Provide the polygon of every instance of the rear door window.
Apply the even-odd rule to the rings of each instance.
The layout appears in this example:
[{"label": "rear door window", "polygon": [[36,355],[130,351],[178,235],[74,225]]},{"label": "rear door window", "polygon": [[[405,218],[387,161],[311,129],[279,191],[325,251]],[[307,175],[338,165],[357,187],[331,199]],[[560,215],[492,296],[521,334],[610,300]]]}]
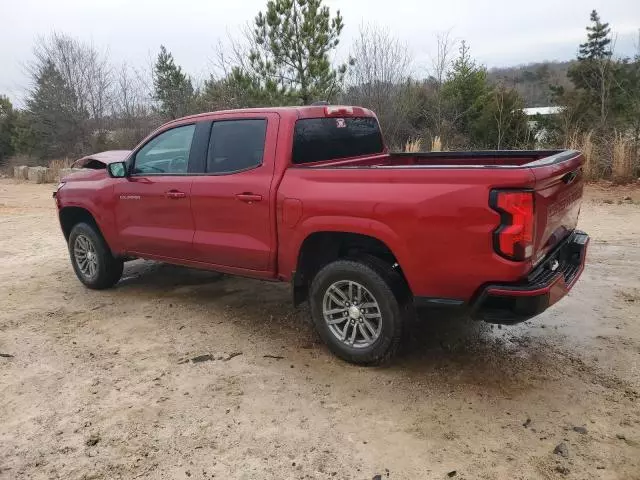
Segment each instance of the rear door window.
[{"label": "rear door window", "polygon": [[226,120],[213,122],[207,158],[206,172],[214,174],[225,174],[242,171],[257,167],[262,164],[264,150],[267,119],[243,119],[239,120]]},{"label": "rear door window", "polygon": [[294,164],[300,164],[382,153],[384,148],[381,134],[377,120],[372,117],[356,117],[338,118],[331,117],[327,118],[300,119],[295,124],[292,160]]}]

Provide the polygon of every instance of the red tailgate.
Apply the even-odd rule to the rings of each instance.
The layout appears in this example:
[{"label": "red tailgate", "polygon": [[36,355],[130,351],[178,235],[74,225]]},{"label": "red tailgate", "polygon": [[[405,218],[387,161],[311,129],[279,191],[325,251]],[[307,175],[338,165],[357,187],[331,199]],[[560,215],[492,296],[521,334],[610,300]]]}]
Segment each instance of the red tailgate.
[{"label": "red tailgate", "polygon": [[565,151],[558,154],[539,160],[528,165],[535,176],[535,214],[536,218],[535,233],[534,264],[538,263],[554,246],[576,228],[582,199],[584,180],[581,167],[584,161],[580,152],[574,151]]}]

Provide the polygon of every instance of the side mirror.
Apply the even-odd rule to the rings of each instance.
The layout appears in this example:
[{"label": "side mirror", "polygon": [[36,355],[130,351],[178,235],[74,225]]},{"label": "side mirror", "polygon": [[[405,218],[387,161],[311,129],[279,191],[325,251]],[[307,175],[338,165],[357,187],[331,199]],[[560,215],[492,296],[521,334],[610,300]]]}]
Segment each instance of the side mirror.
[{"label": "side mirror", "polygon": [[127,176],[127,170],[125,162],[117,162],[108,164],[107,168],[109,175],[113,178],[123,178]]}]

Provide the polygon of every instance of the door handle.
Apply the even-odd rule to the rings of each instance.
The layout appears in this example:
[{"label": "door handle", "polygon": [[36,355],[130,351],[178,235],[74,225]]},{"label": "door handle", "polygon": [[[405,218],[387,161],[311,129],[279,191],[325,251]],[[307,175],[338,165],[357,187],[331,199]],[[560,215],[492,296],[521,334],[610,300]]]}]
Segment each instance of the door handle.
[{"label": "door handle", "polygon": [[169,199],[179,199],[184,198],[186,197],[186,193],[175,190],[171,190],[166,192],[165,191],[165,196]]},{"label": "door handle", "polygon": [[236,194],[236,198],[243,202],[250,203],[261,201],[263,197],[261,195],[249,193],[243,193],[241,194]]}]

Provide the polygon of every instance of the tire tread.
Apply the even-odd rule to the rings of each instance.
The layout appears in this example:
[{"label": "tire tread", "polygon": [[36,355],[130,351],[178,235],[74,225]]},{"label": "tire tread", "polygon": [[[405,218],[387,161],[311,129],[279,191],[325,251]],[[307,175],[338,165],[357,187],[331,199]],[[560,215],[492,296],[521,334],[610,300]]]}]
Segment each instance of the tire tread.
[{"label": "tire tread", "polygon": [[[88,288],[98,290],[106,289],[114,286],[120,279],[122,275],[124,263],[122,259],[116,258],[113,255],[102,235],[96,227],[88,223],[80,222],[74,226],[70,232],[68,246],[72,265],[78,279]],[[97,278],[93,281],[87,281],[81,273],[76,265],[73,251],[73,245],[77,236],[82,234],[90,238],[94,244],[99,259],[98,272]]]},{"label": "tire tread", "polygon": [[[310,292],[310,306],[316,330],[332,352],[339,357],[351,363],[367,366],[374,366],[387,363],[395,356],[401,343],[404,327],[404,310],[394,285],[396,281],[392,276],[397,272],[385,271],[383,265],[363,259],[359,260],[349,259],[344,259],[332,262],[321,269],[312,281]],[[322,299],[324,295],[323,285],[331,280],[333,276],[343,274],[352,277],[364,278],[368,285],[364,285],[369,289],[376,291],[376,298],[379,303],[385,303],[394,318],[386,321],[391,321],[393,326],[390,338],[383,345],[378,345],[371,351],[355,354],[345,349],[342,345],[327,329],[322,313]]]}]

